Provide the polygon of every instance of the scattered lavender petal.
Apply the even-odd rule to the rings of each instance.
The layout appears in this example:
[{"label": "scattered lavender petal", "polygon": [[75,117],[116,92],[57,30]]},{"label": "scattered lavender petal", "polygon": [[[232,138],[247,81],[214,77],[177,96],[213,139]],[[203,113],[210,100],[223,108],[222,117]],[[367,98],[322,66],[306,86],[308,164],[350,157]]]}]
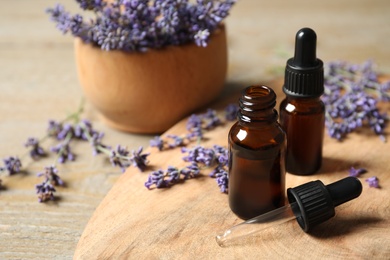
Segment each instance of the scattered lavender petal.
[{"label": "scattered lavender petal", "polygon": [[379,181],[377,177],[375,176],[372,177],[368,178],[365,181],[368,183],[369,187],[379,188]]},{"label": "scattered lavender petal", "polygon": [[349,170],[349,176],[356,177],[360,176],[359,175],[367,172],[367,170],[363,168],[357,168],[357,169],[353,167],[352,166]]}]

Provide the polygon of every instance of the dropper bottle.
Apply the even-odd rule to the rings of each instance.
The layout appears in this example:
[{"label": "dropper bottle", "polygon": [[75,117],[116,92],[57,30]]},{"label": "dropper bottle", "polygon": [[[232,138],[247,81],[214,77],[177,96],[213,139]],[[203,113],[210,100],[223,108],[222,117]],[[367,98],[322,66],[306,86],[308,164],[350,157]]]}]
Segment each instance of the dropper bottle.
[{"label": "dropper bottle", "polygon": [[289,188],[287,192],[289,204],[253,218],[234,226],[220,234],[216,236],[216,241],[221,247],[225,247],[237,244],[245,238],[260,232],[267,228],[281,224],[290,220],[296,219],[299,225],[305,232],[309,232],[315,226],[326,221],[335,215],[335,207],[358,197],[362,191],[362,184],[356,177],[348,177],[325,186],[320,180],[309,182],[293,188]]},{"label": "dropper bottle", "polygon": [[283,88],[286,98],[280,103],[280,123],[287,136],[286,163],[286,171],[293,174],[302,175],[309,175],[314,173],[320,169],[322,161],[322,152],[325,118],[325,107],[320,98],[324,91],[324,80],[323,63],[316,55],[316,47],[317,37],[315,32],[309,28],[303,28],[297,32],[295,43],[295,56],[287,61],[285,73],[285,80]]}]

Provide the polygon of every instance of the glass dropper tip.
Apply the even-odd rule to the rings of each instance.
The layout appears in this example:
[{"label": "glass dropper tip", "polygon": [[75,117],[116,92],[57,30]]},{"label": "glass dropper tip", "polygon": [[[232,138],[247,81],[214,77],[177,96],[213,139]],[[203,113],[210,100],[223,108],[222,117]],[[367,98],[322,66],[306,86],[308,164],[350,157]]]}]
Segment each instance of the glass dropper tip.
[{"label": "glass dropper tip", "polygon": [[224,247],[226,247],[226,242],[229,241],[229,235],[231,232],[230,228],[229,230],[227,230],[223,233],[216,236],[216,242],[217,242],[219,246]]},{"label": "glass dropper tip", "polygon": [[295,203],[290,204],[258,216],[236,225],[216,236],[216,241],[220,247],[225,247],[236,244],[238,241],[242,241],[247,237],[268,228],[285,222],[297,218],[293,211],[294,207],[295,208],[299,206]]}]

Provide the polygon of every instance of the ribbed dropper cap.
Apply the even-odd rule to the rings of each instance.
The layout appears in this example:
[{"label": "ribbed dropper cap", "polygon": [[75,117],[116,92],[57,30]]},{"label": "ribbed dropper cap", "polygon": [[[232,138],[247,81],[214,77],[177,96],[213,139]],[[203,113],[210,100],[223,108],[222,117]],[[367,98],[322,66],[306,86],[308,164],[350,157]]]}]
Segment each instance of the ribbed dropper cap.
[{"label": "ribbed dropper cap", "polygon": [[285,73],[285,81],[283,89],[286,95],[296,97],[317,97],[322,95],[324,91],[324,81],[323,62],[319,59],[317,59],[316,52],[316,47],[317,37],[315,32],[309,28],[302,28],[296,33],[295,48],[295,53],[293,58],[291,58],[287,61]]},{"label": "ribbed dropper cap", "polygon": [[305,232],[307,232],[313,227],[329,219],[335,215],[335,207],[353,199],[359,196],[362,191],[362,186],[360,181],[354,177],[348,177],[326,186],[319,180],[310,182],[304,184],[287,190],[288,199],[290,204],[295,202],[299,205],[295,210],[294,214],[296,215],[298,223]]}]

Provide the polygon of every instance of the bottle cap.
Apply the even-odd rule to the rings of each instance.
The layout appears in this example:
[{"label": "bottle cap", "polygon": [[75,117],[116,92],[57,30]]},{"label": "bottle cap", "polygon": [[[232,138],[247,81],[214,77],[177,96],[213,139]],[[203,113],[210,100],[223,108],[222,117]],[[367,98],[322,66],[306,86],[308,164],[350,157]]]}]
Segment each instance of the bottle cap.
[{"label": "bottle cap", "polygon": [[298,205],[294,213],[299,224],[302,229],[307,232],[313,227],[329,219],[335,215],[335,207],[353,199],[359,196],[362,191],[362,184],[356,177],[347,177],[326,186],[320,180],[309,182],[304,184],[287,190],[288,199],[290,203],[296,202]]},{"label": "bottle cap", "polygon": [[317,59],[316,52],[316,45],[317,37],[315,32],[309,28],[302,28],[296,33],[295,48],[295,52],[294,57],[289,59],[287,62],[285,72],[285,81],[283,89],[286,95],[296,97],[318,97],[322,95],[324,91],[324,79],[323,62],[319,59]]}]

